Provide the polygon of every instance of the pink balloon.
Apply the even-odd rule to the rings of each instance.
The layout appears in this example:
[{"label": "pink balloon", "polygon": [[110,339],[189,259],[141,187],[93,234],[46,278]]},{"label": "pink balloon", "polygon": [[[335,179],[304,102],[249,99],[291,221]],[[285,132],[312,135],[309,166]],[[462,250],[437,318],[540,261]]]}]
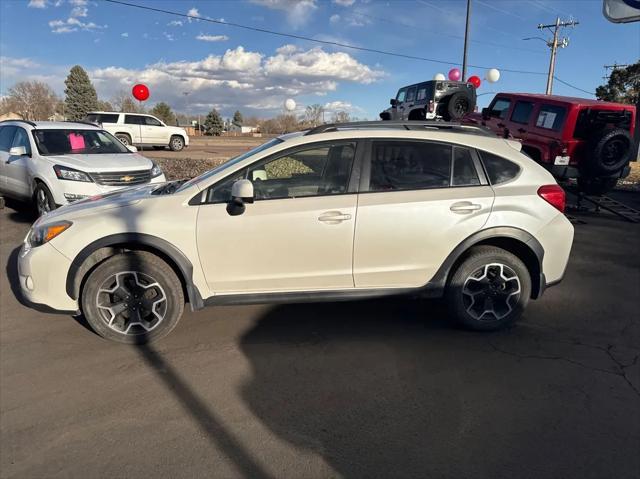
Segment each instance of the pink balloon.
[{"label": "pink balloon", "polygon": [[454,81],[459,81],[461,78],[461,73],[459,69],[458,68],[454,68],[449,71],[448,76],[449,80]]}]

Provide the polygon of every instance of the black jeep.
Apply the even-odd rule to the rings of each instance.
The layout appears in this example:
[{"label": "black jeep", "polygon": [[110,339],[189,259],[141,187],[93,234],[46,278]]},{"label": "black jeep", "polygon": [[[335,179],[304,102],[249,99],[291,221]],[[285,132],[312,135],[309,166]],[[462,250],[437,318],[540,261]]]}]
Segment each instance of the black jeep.
[{"label": "black jeep", "polygon": [[380,113],[380,119],[385,120],[433,120],[437,119],[446,121],[459,120],[468,113],[474,111],[476,104],[476,94],[475,87],[470,83],[458,81],[432,80],[400,88],[395,98],[390,100],[391,107]]}]

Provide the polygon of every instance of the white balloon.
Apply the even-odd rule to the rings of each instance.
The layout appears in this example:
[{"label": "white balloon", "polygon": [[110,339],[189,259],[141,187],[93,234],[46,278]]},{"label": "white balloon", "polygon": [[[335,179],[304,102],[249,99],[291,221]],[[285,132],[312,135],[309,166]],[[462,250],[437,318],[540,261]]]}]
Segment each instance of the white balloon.
[{"label": "white balloon", "polygon": [[494,68],[487,70],[485,78],[488,82],[493,83],[497,82],[499,80],[500,76],[500,71],[497,69]]},{"label": "white balloon", "polygon": [[296,107],[296,103],[293,99],[289,98],[284,102],[284,106],[287,111],[293,111]]},{"label": "white balloon", "polygon": [[443,81],[447,79],[443,73],[438,73],[434,75],[433,80],[439,81]]}]

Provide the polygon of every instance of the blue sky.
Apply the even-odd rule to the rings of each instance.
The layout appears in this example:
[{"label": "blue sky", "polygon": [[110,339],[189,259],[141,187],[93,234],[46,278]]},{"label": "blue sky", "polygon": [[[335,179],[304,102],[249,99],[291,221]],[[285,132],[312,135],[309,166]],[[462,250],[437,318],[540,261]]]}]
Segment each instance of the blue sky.
[{"label": "blue sky", "polygon": [[[35,79],[46,81],[61,95],[64,79],[70,67],[78,63],[88,71],[102,100],[127,90],[136,82],[145,82],[151,90],[149,106],[158,101],[166,101],[176,110],[203,113],[216,106],[227,117],[236,109],[265,118],[281,112],[285,98],[294,98],[300,107],[318,102],[331,109],[347,109],[353,116],[375,118],[401,85],[428,79],[454,66],[394,57],[292,39],[98,1],[80,0],[1,0],[0,5],[0,96],[18,80]],[[487,66],[503,70],[500,82],[491,85],[484,81],[478,92],[480,106],[487,104],[497,91],[544,92],[546,75],[512,73],[504,70],[548,71],[549,51],[541,40],[523,41],[522,37],[549,36],[535,27],[540,23],[552,23],[557,15],[578,20],[580,25],[562,32],[571,39],[569,47],[558,52],[557,77],[589,92],[602,82],[603,64],[636,62],[640,56],[640,24],[610,24],[602,15],[602,0],[473,0],[469,63],[484,68],[470,67],[468,72],[483,77]],[[461,62],[466,1],[462,0],[127,0],[131,3],[326,40],[456,63]],[[574,96],[589,95],[556,82],[553,93]]]}]

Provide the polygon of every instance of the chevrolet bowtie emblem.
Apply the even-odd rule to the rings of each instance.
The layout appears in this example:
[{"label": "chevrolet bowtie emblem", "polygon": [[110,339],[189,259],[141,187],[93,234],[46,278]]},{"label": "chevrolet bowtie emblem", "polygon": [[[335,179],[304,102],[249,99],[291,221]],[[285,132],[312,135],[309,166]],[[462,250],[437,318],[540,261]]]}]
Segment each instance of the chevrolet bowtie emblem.
[{"label": "chevrolet bowtie emblem", "polygon": [[128,175],[120,178],[120,180],[125,182],[129,182],[135,179],[133,176],[128,176]]}]

